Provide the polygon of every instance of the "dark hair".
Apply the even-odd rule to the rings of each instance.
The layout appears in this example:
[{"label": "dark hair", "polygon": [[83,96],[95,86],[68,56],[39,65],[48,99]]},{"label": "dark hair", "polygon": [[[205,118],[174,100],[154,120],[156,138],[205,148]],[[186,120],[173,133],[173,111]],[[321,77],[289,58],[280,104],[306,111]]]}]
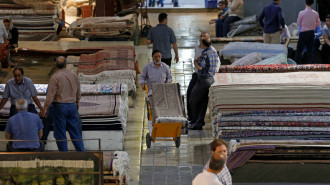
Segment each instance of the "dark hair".
[{"label": "dark hair", "polygon": [[162,53],[158,50],[153,50],[152,55],[152,56],[157,53]]},{"label": "dark hair", "polygon": [[206,47],[210,47],[211,45],[211,41],[208,39],[202,39],[203,46],[204,44]]},{"label": "dark hair", "polygon": [[167,18],[168,15],[165,13],[160,13],[158,19],[160,23],[163,22],[164,19],[168,19]]},{"label": "dark hair", "polygon": [[23,68],[19,67],[15,67],[13,71],[13,75],[17,69],[18,70],[20,71],[22,75],[24,75],[24,71]]},{"label": "dark hair", "polygon": [[218,159],[213,156],[211,158],[209,164],[209,169],[214,170],[212,171],[217,171],[221,170],[224,166],[226,161],[226,156],[222,155],[219,155],[222,157],[218,158]]},{"label": "dark hair", "polygon": [[218,4],[227,4],[223,1],[219,1]]},{"label": "dark hair", "polygon": [[306,5],[310,6],[313,5],[314,1],[315,0],[307,0],[305,1]]},{"label": "dark hair", "polygon": [[66,67],[66,58],[62,56],[60,56],[56,58],[56,67],[60,69],[62,69]]},{"label": "dark hair", "polygon": [[218,146],[225,145],[227,149],[227,145],[225,141],[221,139],[214,139],[210,144],[211,150],[214,151],[215,151]]},{"label": "dark hair", "polygon": [[326,19],[330,19],[330,15],[329,13],[326,17]]},{"label": "dark hair", "polygon": [[4,22],[10,23],[10,20],[6,18],[4,20],[3,18],[3,23],[6,23]]}]

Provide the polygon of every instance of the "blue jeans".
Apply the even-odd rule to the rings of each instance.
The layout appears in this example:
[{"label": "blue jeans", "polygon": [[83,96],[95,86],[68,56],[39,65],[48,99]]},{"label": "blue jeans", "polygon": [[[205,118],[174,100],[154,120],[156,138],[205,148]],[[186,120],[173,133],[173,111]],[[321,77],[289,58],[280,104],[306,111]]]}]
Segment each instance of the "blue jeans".
[{"label": "blue jeans", "polygon": [[225,20],[226,19],[217,19],[216,22],[216,37],[224,37],[223,33],[222,35],[223,28],[223,24]]},{"label": "blue jeans", "polygon": [[[66,129],[67,129],[69,133],[72,140],[76,140],[77,138],[77,141],[72,141],[74,146],[75,146],[76,151],[85,151],[85,150],[82,139],[82,135],[79,127],[80,127],[79,113],[78,112],[77,107],[75,103],[53,103],[53,117],[54,123],[53,127],[54,131],[54,136],[56,140],[67,140],[66,133]],[[56,141],[59,151],[68,151],[67,141]]]}]

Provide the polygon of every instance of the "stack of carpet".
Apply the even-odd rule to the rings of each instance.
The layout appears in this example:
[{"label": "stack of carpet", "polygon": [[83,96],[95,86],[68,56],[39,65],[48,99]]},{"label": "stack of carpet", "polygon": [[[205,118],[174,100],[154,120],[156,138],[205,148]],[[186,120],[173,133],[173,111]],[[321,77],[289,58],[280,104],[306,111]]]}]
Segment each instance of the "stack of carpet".
[{"label": "stack of carpet", "polygon": [[[101,150],[123,150],[123,145],[124,135],[126,131],[126,127],[128,108],[128,92],[126,84],[95,84],[93,85],[81,84],[81,94],[82,94],[79,106],[79,114],[82,124],[82,131],[83,139],[101,139]],[[9,101],[0,112],[1,116],[1,130],[4,130],[8,118],[10,107]],[[35,86],[38,92],[38,97],[42,104],[45,100],[46,93],[48,85],[40,84],[36,84]],[[86,150],[99,150],[98,140],[86,140],[84,143]],[[57,150],[56,144],[53,142],[49,142],[46,146],[46,150]],[[5,85],[1,83],[0,88],[0,92],[2,95]],[[50,132],[48,139],[50,140],[54,140],[53,134]],[[72,146],[68,148],[72,148]]]},{"label": "stack of carpet", "polygon": [[76,22],[72,23],[68,29],[70,34],[80,39],[97,40],[128,40],[132,38],[137,27],[137,18],[136,14],[131,14],[121,17],[93,17],[78,19]]},{"label": "stack of carpet", "polygon": [[330,140],[320,140],[316,139],[308,140],[291,140],[285,139],[283,140],[239,140],[238,142],[234,140],[230,141],[230,154],[227,161],[227,167],[232,172],[233,179],[235,183],[243,182],[246,183],[258,183],[263,182],[272,183],[316,183],[321,184],[330,182],[330,179],[328,174],[330,155]]},{"label": "stack of carpet", "polygon": [[2,21],[3,18],[10,18],[14,26],[18,29],[19,33],[19,40],[24,41],[29,41],[52,40],[55,38],[55,30],[56,25],[54,21],[54,18],[57,14],[58,9],[56,4],[51,1],[47,0],[19,0],[21,1],[13,0],[7,0],[0,3],[0,20]]},{"label": "stack of carpet", "polygon": [[328,64],[308,64],[304,65],[286,64],[281,65],[275,64],[273,65],[243,65],[245,66],[237,65],[222,65],[219,70],[219,73],[280,73],[289,72],[308,71],[330,71],[330,65]]},{"label": "stack of carpet", "polygon": [[118,84],[122,83],[128,85],[128,90],[130,94],[135,93],[136,89],[135,81],[136,77],[135,49],[131,46],[115,46],[109,47],[103,50],[90,55],[84,54],[79,57],[72,56],[68,57],[68,66],[70,70],[77,73],[81,83],[84,84],[100,84],[109,83]]},{"label": "stack of carpet", "polygon": [[254,64],[256,65],[277,64],[287,64],[287,48],[285,45],[277,44],[266,44],[262,43],[244,42],[232,42],[222,47],[224,48],[219,51],[219,55],[225,59],[229,59],[234,65],[250,65]]},{"label": "stack of carpet", "polygon": [[210,89],[209,95],[210,99],[209,107],[212,115],[213,130],[213,134],[225,138],[234,138],[258,136],[287,136],[326,135],[330,133],[328,112],[330,108],[330,82],[326,79],[330,74],[329,72],[289,72],[287,73],[217,73],[215,77],[215,82]]},{"label": "stack of carpet", "polygon": [[231,24],[230,26],[230,30],[226,36],[230,38],[236,36],[262,36],[263,32],[263,30],[261,26],[259,25],[258,20],[256,15],[254,15],[252,16],[246,17],[239,21],[237,21]]},{"label": "stack of carpet", "polygon": [[185,126],[187,121],[184,107],[183,98],[181,94],[180,87],[181,86],[177,83],[166,83],[162,84],[152,84],[152,101],[151,107],[152,105],[152,111],[153,123],[182,123],[184,127]]}]

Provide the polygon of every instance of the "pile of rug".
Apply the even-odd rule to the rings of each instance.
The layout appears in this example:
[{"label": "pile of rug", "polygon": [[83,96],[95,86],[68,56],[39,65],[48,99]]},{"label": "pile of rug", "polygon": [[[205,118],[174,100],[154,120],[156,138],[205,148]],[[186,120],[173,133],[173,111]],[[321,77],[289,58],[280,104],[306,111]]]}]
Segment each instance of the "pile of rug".
[{"label": "pile of rug", "polygon": [[67,57],[68,63],[68,68],[72,71],[77,73],[81,83],[84,84],[102,84],[107,83],[120,84],[120,83],[128,85],[128,91],[134,94],[136,90],[135,79],[136,81],[136,70],[135,55],[135,51],[134,47],[130,46],[114,46],[112,47],[108,47],[103,50],[90,55],[84,54],[79,57],[71,56]]},{"label": "pile of rug", "polygon": [[227,35],[227,37],[231,38],[235,36],[262,36],[263,34],[263,30],[261,26],[259,25],[258,20],[256,15],[251,16],[247,17],[246,17],[239,21],[237,21],[231,24],[230,26],[230,30]]},{"label": "pile of rug", "polygon": [[121,39],[127,40],[132,38],[134,34],[136,27],[138,23],[136,14],[131,14],[121,17],[93,17],[78,19],[76,22],[72,23],[68,29],[70,34],[80,39],[85,39],[94,40],[103,39],[107,40],[112,39],[116,40]]},{"label": "pile of rug", "polygon": [[246,183],[269,182],[284,183],[320,183],[318,184],[328,183],[330,180],[328,173],[330,156],[330,140],[311,139],[311,140],[298,139],[292,140],[285,139],[283,140],[238,140],[240,141],[231,140],[229,146],[230,154],[227,161],[227,167],[233,174],[233,179],[235,179],[235,183],[243,182]]},{"label": "pile of rug", "polygon": [[[94,84],[90,85],[86,84],[81,84],[81,98],[79,106],[79,114],[82,124],[82,131],[83,139],[101,139],[101,146],[102,150],[123,150],[123,141],[126,130],[126,126],[128,109],[128,90],[126,84]],[[0,120],[1,130],[4,130],[8,118],[10,107],[10,102],[7,102],[4,108],[0,112]],[[35,84],[38,92],[38,98],[43,106],[46,96],[46,92],[48,85],[42,84]],[[86,150],[98,150],[98,140],[88,140],[84,142]],[[57,150],[56,143],[53,142],[46,145],[46,150]],[[2,94],[5,86],[5,84],[0,84],[0,94]],[[49,140],[54,140],[52,133],[50,133],[48,139]]]},{"label": "pile of rug", "polygon": [[14,26],[18,29],[19,33],[19,41],[45,41],[54,40],[56,35],[56,25],[54,19],[58,13],[58,9],[57,5],[53,2],[49,0],[8,0],[0,2],[0,22],[4,18],[10,18]]},{"label": "pile of rug", "polygon": [[273,65],[247,65],[243,66],[239,65],[234,66],[230,65],[222,65],[219,70],[219,73],[278,73],[288,72],[309,71],[330,71],[330,65],[328,64],[307,64],[303,65],[287,64],[281,65],[275,64],[271,64]]},{"label": "pile of rug", "polygon": [[181,94],[180,87],[181,86],[177,83],[165,83],[161,84],[152,84],[152,102],[151,100],[152,111],[153,123],[183,123],[183,126],[186,125],[187,119],[186,120],[186,115],[184,107],[183,98]]},{"label": "pile of rug", "polygon": [[[262,63],[260,64],[259,65],[270,64],[276,64],[278,63],[274,63],[274,58],[271,57],[275,57],[275,61],[277,61],[276,57],[277,58],[286,58],[281,60],[279,64],[283,64],[283,62],[287,63],[286,55],[287,57],[287,48],[285,45],[277,44],[266,44],[262,43],[246,42],[232,42],[222,47],[224,48],[219,51],[219,55],[224,57],[222,58],[226,59],[230,59],[232,63],[235,61],[247,56],[248,55],[254,53],[260,53],[261,57],[261,59],[265,60],[266,59],[267,61],[257,61],[252,64],[258,64],[258,62]],[[239,65],[246,65],[244,62]],[[273,59],[268,59],[271,58]]]},{"label": "pile of rug", "polygon": [[213,130],[213,134],[225,138],[234,138],[258,136],[288,136],[311,135],[324,135],[329,134],[330,128],[326,119],[327,113],[330,109],[330,87],[327,78],[330,74],[329,72],[290,72],[286,73],[217,73],[215,77],[215,82],[210,89],[209,95],[210,99],[209,106],[212,116]]}]

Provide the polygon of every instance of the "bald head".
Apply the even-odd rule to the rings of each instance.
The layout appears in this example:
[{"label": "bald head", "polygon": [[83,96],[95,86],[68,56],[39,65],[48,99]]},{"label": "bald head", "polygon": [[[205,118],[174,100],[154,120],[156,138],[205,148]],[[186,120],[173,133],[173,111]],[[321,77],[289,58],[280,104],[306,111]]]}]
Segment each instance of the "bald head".
[{"label": "bald head", "polygon": [[66,58],[62,56],[60,56],[56,58],[56,67],[59,69],[64,69],[66,66]]},{"label": "bald head", "polygon": [[27,110],[27,101],[24,99],[18,99],[15,104],[16,106],[17,111],[23,110]]}]

